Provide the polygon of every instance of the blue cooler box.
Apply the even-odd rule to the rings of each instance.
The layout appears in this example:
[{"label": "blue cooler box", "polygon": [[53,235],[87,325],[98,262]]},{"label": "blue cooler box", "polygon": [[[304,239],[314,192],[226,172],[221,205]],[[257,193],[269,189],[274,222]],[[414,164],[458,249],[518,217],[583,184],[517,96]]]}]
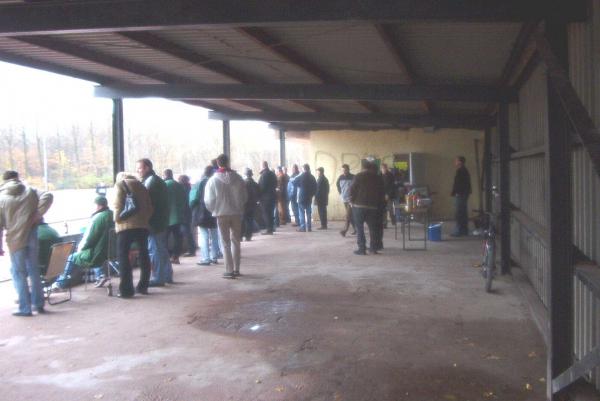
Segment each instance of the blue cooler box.
[{"label": "blue cooler box", "polygon": [[442,223],[437,223],[439,224],[433,224],[428,227],[428,238],[430,241],[434,241],[439,242],[437,241],[442,241]]}]

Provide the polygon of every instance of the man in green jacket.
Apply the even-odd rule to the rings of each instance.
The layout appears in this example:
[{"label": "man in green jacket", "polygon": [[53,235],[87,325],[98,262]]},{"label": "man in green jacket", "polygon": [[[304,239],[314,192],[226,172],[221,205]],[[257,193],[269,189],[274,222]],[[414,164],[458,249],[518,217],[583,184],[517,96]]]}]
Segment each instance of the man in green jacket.
[{"label": "man in green jacket", "polygon": [[39,255],[38,259],[41,272],[42,275],[45,275],[48,265],[51,253],[51,249],[54,244],[61,242],[61,239],[59,233],[42,220],[38,226],[38,232],[37,232],[39,248]]},{"label": "man in green jacket", "polygon": [[108,242],[109,230],[114,227],[113,216],[112,212],[108,207],[107,199],[102,196],[98,196],[94,201],[97,210],[92,214],[91,221],[86,229],[75,253],[70,256],[64,270],[63,274],[58,278],[54,284],[54,288],[65,288],[76,283],[80,282],[83,274],[82,268],[88,268],[92,267],[97,268],[96,273],[98,279],[101,272],[101,266],[106,261],[108,254]]},{"label": "man in green jacket", "polygon": [[173,272],[168,250],[167,239],[167,232],[169,224],[169,207],[167,186],[163,180],[154,172],[152,162],[148,159],[144,158],[137,161],[136,165],[136,169],[140,179],[147,189],[149,193],[153,208],[153,213],[149,221],[150,229],[148,240],[148,247],[149,255],[152,266],[152,272],[149,286],[153,287],[162,286],[166,283],[173,283]]},{"label": "man in green jacket", "polygon": [[184,213],[187,201],[186,191],[182,185],[173,178],[173,171],[170,169],[166,169],[163,173],[168,195],[169,223],[167,234],[167,243],[170,236],[173,235],[173,247],[170,253],[171,255],[171,262],[174,264],[180,264],[179,257],[181,253],[182,244],[181,225],[184,221]]}]

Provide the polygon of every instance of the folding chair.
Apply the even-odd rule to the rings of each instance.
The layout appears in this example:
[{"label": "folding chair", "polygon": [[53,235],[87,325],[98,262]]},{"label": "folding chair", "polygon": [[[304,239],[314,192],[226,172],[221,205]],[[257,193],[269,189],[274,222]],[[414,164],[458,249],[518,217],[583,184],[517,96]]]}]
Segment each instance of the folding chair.
[{"label": "folding chair", "polygon": [[117,239],[115,229],[111,228],[108,233],[108,240],[107,259],[105,263],[106,275],[107,283],[108,281],[107,292],[108,296],[112,296],[112,283],[111,279],[113,271],[118,277],[120,274],[119,268],[117,260]]},{"label": "folding chair", "polygon": [[75,247],[75,242],[63,242],[52,245],[50,257],[47,270],[45,274],[41,279],[46,300],[50,305],[54,305],[66,302],[71,300],[71,285],[67,286],[68,297],[57,302],[53,302],[51,296],[53,292],[59,292],[51,288],[53,283],[57,282],[58,278],[64,271],[68,259]]}]

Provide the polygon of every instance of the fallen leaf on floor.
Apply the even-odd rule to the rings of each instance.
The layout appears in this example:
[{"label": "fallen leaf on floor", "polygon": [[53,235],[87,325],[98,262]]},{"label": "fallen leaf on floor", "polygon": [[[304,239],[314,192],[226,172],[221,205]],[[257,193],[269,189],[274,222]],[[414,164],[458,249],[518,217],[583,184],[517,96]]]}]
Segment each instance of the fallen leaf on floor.
[{"label": "fallen leaf on floor", "polygon": [[457,397],[454,395],[450,394],[446,394],[445,396],[444,394],[444,399],[451,401],[457,401]]},{"label": "fallen leaf on floor", "polygon": [[279,386],[281,387],[276,387],[275,390],[279,392],[283,392],[284,391],[284,387],[283,387]]},{"label": "fallen leaf on floor", "polygon": [[484,392],[483,395],[485,398],[490,398],[494,397],[494,393],[491,391],[487,391],[489,392]]},{"label": "fallen leaf on floor", "polygon": [[455,367],[459,366],[455,363],[453,365],[453,367],[457,368]]},{"label": "fallen leaf on floor", "polygon": [[540,377],[538,381],[542,383],[545,383],[546,381],[547,380],[543,377]]},{"label": "fallen leaf on floor", "polygon": [[491,354],[487,354],[484,358],[488,360],[498,360],[502,359],[501,357]]},{"label": "fallen leaf on floor", "polygon": [[343,398],[341,394],[336,392],[334,396],[334,401],[341,401]]},{"label": "fallen leaf on floor", "polygon": [[103,394],[97,394],[93,396],[95,397],[93,398],[97,399],[101,399],[103,398]]},{"label": "fallen leaf on floor", "polygon": [[338,320],[339,319],[337,315],[336,317],[335,315],[334,320]]},{"label": "fallen leaf on floor", "polygon": [[255,381],[256,384],[260,384],[263,382],[259,379],[258,379],[256,380]]},{"label": "fallen leaf on floor", "polygon": [[175,380],[175,379],[174,377],[170,377],[166,379],[166,382],[171,382]]},{"label": "fallen leaf on floor", "polygon": [[535,358],[537,357],[537,353],[534,351],[533,351],[529,353],[528,356],[530,358]]},{"label": "fallen leaf on floor", "polygon": [[527,383],[526,382],[525,388],[527,391],[531,391],[533,388],[531,384]]}]

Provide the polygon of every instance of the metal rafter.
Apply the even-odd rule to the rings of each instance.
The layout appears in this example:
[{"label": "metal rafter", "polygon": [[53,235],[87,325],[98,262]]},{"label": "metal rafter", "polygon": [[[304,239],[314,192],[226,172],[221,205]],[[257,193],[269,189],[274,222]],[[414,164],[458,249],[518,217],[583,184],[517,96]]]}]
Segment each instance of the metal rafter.
[{"label": "metal rafter", "polygon": [[296,0],[272,0],[254,1],[224,0],[129,0],[75,1],[44,1],[0,6],[0,35],[6,36],[74,32],[110,32],[128,30],[157,30],[173,27],[195,28],[212,25],[231,26],[267,26],[273,24],[300,22],[369,21],[393,22],[407,20],[466,21],[488,22],[493,21],[523,22],[541,18],[565,21],[584,21],[587,16],[587,2],[583,0],[471,0],[467,1],[445,0],[340,0],[333,1],[305,0],[299,5]]},{"label": "metal rafter", "polygon": [[428,100],[474,102],[486,102],[513,101],[517,99],[515,91],[507,88],[503,89],[491,86],[471,85],[369,84],[340,84],[336,85],[324,84],[186,84],[159,85],[155,84],[146,85],[124,84],[118,85],[100,86],[96,88],[96,95],[100,97],[159,97],[177,99],[216,99],[227,98],[253,100],[353,100],[376,101],[423,101]]},{"label": "metal rafter", "polygon": [[[338,79],[321,68],[293,49],[283,44],[276,38],[263,29],[256,27],[247,27],[245,28],[237,28],[237,31],[249,37],[261,46],[269,50],[290,63],[300,68],[323,83],[332,84],[338,84],[342,83]],[[356,102],[371,113],[376,113],[380,111],[374,104],[363,101]]]},{"label": "metal rafter", "polygon": [[[375,28],[383,42],[394,59],[395,63],[403,73],[407,80],[407,83],[411,84],[420,83],[421,81],[415,72],[405,53],[394,37],[391,25],[385,24],[375,24]],[[433,106],[432,102],[428,100],[424,100],[422,103],[425,109],[429,113],[433,113]]]},{"label": "metal rafter", "polygon": [[[16,40],[36,46],[65,54],[106,66],[153,79],[157,81],[169,84],[180,84],[189,83],[189,79],[175,74],[155,69],[155,68],[116,56],[104,54],[77,44],[53,37],[31,36],[15,37]],[[249,106],[243,102],[236,102],[247,107],[257,108],[256,105]],[[224,108],[217,105],[214,105],[215,110]],[[266,111],[273,111],[273,109],[262,108]],[[211,103],[204,102],[205,105],[209,105],[213,108]]]},{"label": "metal rafter", "polygon": [[[119,32],[121,36],[150,48],[164,53],[176,58],[190,63],[198,67],[228,78],[239,83],[254,84],[265,82],[258,78],[201,54],[195,51],[180,45],[177,43],[159,36],[150,32]],[[295,102],[305,108],[312,111],[319,111],[319,109],[305,102]],[[262,105],[261,108],[266,106]]]}]

